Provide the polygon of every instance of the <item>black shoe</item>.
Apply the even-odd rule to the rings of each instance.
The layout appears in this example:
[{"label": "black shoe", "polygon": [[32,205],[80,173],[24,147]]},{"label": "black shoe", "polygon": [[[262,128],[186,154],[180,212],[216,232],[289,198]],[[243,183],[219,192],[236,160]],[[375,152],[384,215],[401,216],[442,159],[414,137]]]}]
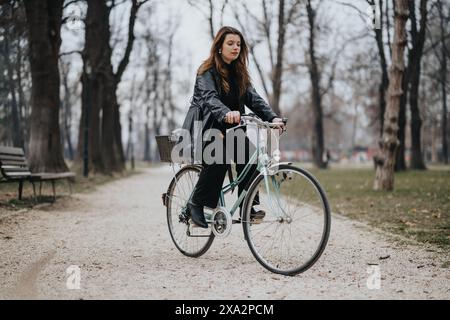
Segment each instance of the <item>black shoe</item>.
[{"label": "black shoe", "polygon": [[[265,211],[261,210],[256,211],[253,206],[251,209],[250,216],[250,220],[262,220],[265,216],[266,215]],[[241,223],[241,216],[239,219],[234,221],[236,223]]]},{"label": "black shoe", "polygon": [[256,211],[254,208],[252,206],[250,216],[251,220],[257,219],[262,220],[265,216],[266,215],[265,211],[261,210]]},{"label": "black shoe", "polygon": [[193,222],[197,225],[202,228],[208,228],[208,225],[204,216],[204,210],[203,206],[198,206],[188,202],[187,208]]}]

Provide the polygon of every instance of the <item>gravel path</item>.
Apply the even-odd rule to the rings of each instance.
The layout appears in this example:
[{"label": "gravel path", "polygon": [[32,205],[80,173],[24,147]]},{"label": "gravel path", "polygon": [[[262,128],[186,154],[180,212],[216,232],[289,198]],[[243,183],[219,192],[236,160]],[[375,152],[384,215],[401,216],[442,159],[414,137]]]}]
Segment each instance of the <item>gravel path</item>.
[{"label": "gravel path", "polygon": [[[285,277],[273,274],[261,267],[253,257],[244,240],[242,229],[237,225],[228,239],[215,241],[207,254],[198,259],[187,258],[176,250],[169,236],[161,194],[167,187],[172,175],[171,169],[166,166],[147,170],[142,174],[108,184],[91,194],[77,194],[67,199],[29,211],[9,214],[0,218],[0,299],[26,298],[31,299],[448,299],[450,295],[450,269],[441,266],[449,257],[432,249],[412,244],[399,244],[389,236],[337,215],[333,215],[332,230],[327,249],[316,265],[305,273],[295,277]],[[368,287],[368,267],[373,274],[379,269],[381,276],[380,288]],[[67,279],[74,279],[76,268],[80,271],[79,289],[68,290]],[[77,285],[76,280],[68,285]]]}]

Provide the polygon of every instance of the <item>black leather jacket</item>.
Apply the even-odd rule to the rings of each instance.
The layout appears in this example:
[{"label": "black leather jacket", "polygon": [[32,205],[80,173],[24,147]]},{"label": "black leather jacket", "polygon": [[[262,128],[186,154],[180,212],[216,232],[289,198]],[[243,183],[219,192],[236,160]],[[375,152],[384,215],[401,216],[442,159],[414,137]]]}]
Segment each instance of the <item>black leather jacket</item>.
[{"label": "black leather jacket", "polygon": [[[190,130],[192,138],[194,131],[194,121],[203,121],[202,135],[207,130],[213,127],[218,128],[223,128],[224,118],[227,113],[231,111],[222,101],[224,97],[224,93],[221,89],[220,75],[214,67],[202,74],[197,76],[192,99],[191,104],[183,124],[183,129]],[[239,99],[239,110],[241,114],[245,113],[244,105],[246,106],[264,121],[271,121],[278,116],[273,111],[269,105],[265,101],[256,91],[254,87],[250,85],[245,94]]]},{"label": "black leather jacket", "polygon": [[[184,154],[184,163],[196,163],[200,162],[199,155],[208,142],[202,139],[206,130],[213,128],[220,129],[224,134],[224,130],[228,127],[224,122],[225,115],[231,111],[222,101],[225,94],[221,89],[220,75],[215,68],[212,68],[202,75],[197,76],[191,104],[183,124],[182,128],[189,131],[191,140],[188,148],[190,154]],[[253,86],[249,86],[245,94],[239,99],[239,110],[242,115],[245,111],[244,105],[246,106],[264,121],[271,121],[278,116],[274,113],[270,107],[256,91]],[[202,126],[201,131],[194,126],[195,121],[202,121]],[[202,141],[202,143],[194,143],[194,140]]]}]

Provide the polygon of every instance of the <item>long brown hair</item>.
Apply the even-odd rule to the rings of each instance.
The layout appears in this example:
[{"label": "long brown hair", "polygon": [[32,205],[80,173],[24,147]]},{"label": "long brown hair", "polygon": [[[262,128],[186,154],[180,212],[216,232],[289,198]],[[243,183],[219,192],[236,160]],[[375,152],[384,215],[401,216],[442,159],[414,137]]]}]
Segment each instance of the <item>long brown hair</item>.
[{"label": "long brown hair", "polygon": [[213,41],[209,57],[202,64],[198,70],[198,75],[202,75],[214,66],[221,77],[221,84],[224,91],[228,93],[230,89],[228,78],[228,70],[226,67],[226,62],[224,61],[219,53],[222,47],[226,37],[226,35],[231,34],[239,35],[241,40],[241,49],[238,58],[233,62],[237,79],[236,79],[239,89],[239,94],[241,98],[246,91],[251,82],[248,70],[248,48],[242,33],[238,30],[232,27],[224,26],[218,32]]}]

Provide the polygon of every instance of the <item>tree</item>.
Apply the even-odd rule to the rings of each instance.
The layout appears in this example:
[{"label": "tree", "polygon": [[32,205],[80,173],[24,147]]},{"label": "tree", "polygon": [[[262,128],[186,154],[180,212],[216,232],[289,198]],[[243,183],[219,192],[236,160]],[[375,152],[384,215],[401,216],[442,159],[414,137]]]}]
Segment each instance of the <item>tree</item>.
[{"label": "tree", "polygon": [[393,190],[394,186],[394,168],[396,152],[398,145],[397,130],[398,132],[398,119],[400,100],[402,93],[402,80],[405,67],[404,58],[404,50],[407,43],[406,28],[406,24],[409,17],[408,10],[409,12],[408,0],[395,0],[394,35],[392,53],[392,61],[390,69],[387,109],[385,113],[383,134],[379,143],[380,147],[379,153],[375,158],[376,170],[374,186],[374,190]]},{"label": "tree", "polygon": [[[380,128],[380,137],[383,133],[384,121],[384,117],[386,106],[386,93],[389,86],[388,65],[384,45],[383,29],[387,26],[387,34],[389,35],[388,3],[386,5],[386,9],[383,8],[383,0],[379,0],[378,4],[380,13],[379,20],[379,28],[374,28],[376,42],[379,54],[379,60],[382,77],[381,82],[379,86],[379,106]],[[368,4],[374,7],[376,7],[375,0],[367,0]],[[386,10],[386,18],[387,25],[384,24],[383,15],[384,10]]]},{"label": "tree", "polygon": [[[26,33],[26,19],[24,6],[17,1],[6,1],[1,8],[0,15],[0,36],[2,40],[0,43],[0,61],[2,77],[2,94],[6,94],[2,101],[2,105],[8,119],[4,126],[9,128],[9,135],[13,145],[28,150],[26,145],[28,128],[26,115],[28,106],[24,91],[27,85],[24,79],[28,66],[24,52],[27,48]],[[7,141],[3,142],[8,144],[12,143]]]},{"label": "tree", "polygon": [[[220,26],[224,25],[223,24],[224,13],[227,6],[230,0],[223,0],[219,1],[215,0],[205,0],[201,1],[197,0],[188,0],[188,4],[198,9],[204,16],[207,19],[209,28],[209,34],[212,41],[216,34],[216,29],[214,24],[216,11],[217,11],[217,7],[220,7]],[[206,13],[204,9],[205,3],[207,4],[207,8]],[[221,5],[217,6],[218,2]]]},{"label": "tree", "polygon": [[64,161],[63,156],[60,136],[59,119],[60,98],[59,94],[60,86],[60,79],[58,63],[61,40],[60,35],[64,0],[43,0],[41,1],[24,1],[27,19],[29,46],[30,44],[29,56],[32,79],[32,93],[31,132],[28,157],[30,169],[35,172],[60,172],[68,169]]},{"label": "tree", "polygon": [[315,50],[316,18],[316,10],[312,9],[311,0],[306,0],[306,6],[308,19],[309,33],[309,48],[308,52],[309,56],[309,61],[308,68],[311,81],[311,101],[313,109],[313,124],[314,131],[312,145],[313,163],[319,168],[325,168],[327,164],[323,161],[324,147],[324,139],[323,118],[322,97],[320,87],[320,73],[317,62]]},{"label": "tree", "polygon": [[[125,158],[121,135],[120,112],[116,94],[118,86],[128,65],[135,39],[134,30],[139,9],[147,0],[140,1],[132,0],[128,26],[128,37],[125,51],[116,71],[113,70],[112,59],[112,49],[110,45],[111,34],[109,20],[111,11],[116,5],[114,0],[109,7],[105,1],[89,1],[86,20],[85,48],[82,55],[84,64],[82,79],[83,89],[83,110],[80,125],[78,152],[78,162],[83,158],[84,150],[84,143],[88,144],[89,163],[93,171],[107,174],[124,171],[125,165]],[[84,127],[88,122],[88,141],[84,142]]]},{"label": "tree", "polygon": [[[253,9],[248,7],[246,3],[241,0],[240,6],[245,12],[254,22],[262,38],[261,40],[251,36],[250,27],[244,25],[240,11],[237,6],[233,7],[234,16],[240,27],[247,37],[251,57],[254,62],[265,93],[274,112],[281,115],[280,104],[282,93],[283,72],[286,68],[285,51],[287,44],[287,32],[290,25],[295,21],[301,2],[300,0],[293,0],[289,1],[283,0],[261,0],[263,16],[261,17],[256,16]],[[267,44],[267,51],[270,61],[270,70],[268,70],[269,77],[269,81],[256,54],[256,46],[261,43]],[[274,39],[274,29],[275,21],[272,10],[277,3],[277,19],[275,35],[277,39]],[[269,90],[269,83],[270,83],[271,90]]]},{"label": "tree", "polygon": [[450,20],[445,18],[444,11],[441,0],[437,0],[437,5],[439,14],[440,38],[441,51],[440,64],[440,80],[442,99],[442,142],[443,160],[445,164],[448,164],[449,158],[448,149],[447,132],[448,134],[447,123],[448,119],[447,115],[448,111],[447,106],[447,57],[450,56],[447,46],[445,38],[445,31],[448,30],[448,21]]},{"label": "tree", "polygon": [[419,91],[421,75],[421,64],[423,53],[426,34],[427,18],[428,13],[427,4],[428,0],[420,0],[420,23],[419,28],[417,25],[415,1],[409,1],[409,11],[411,22],[411,33],[412,46],[409,50],[410,69],[408,70],[410,81],[409,101],[411,114],[411,160],[410,167],[413,169],[426,169],[423,158],[421,144],[421,132],[422,122],[419,107]]}]

